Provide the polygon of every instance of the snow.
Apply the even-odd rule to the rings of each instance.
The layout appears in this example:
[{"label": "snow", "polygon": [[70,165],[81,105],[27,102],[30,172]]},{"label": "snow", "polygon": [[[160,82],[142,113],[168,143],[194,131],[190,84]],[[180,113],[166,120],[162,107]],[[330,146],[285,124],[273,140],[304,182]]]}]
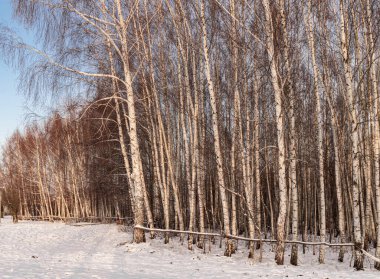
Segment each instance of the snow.
[{"label": "snow", "polygon": [[[337,249],[327,249],[326,264],[318,265],[318,255],[312,255],[311,247],[304,256],[300,250],[299,256],[300,266],[295,267],[290,265],[278,266],[274,263],[274,255],[270,245],[264,245],[263,263],[253,263],[247,257],[248,252],[243,242],[239,242],[238,251],[231,258],[223,257],[223,251],[219,247],[219,239],[209,252],[209,244],[206,245],[207,254],[195,247],[193,251],[189,251],[186,244],[181,245],[178,238],[171,238],[168,245],[163,244],[163,239],[159,236],[152,241],[147,234],[147,242],[143,244],[135,244],[131,243],[132,238],[131,229],[112,224],[106,224],[88,225],[84,223],[74,226],[58,222],[52,223],[47,222],[21,221],[17,224],[13,224],[8,216],[0,224],[0,278],[303,278],[380,278],[380,273],[373,268],[373,263],[368,260],[365,261],[365,271],[356,271],[350,266],[351,252],[346,253],[344,264],[337,262]],[[289,252],[285,260],[289,264]]]}]

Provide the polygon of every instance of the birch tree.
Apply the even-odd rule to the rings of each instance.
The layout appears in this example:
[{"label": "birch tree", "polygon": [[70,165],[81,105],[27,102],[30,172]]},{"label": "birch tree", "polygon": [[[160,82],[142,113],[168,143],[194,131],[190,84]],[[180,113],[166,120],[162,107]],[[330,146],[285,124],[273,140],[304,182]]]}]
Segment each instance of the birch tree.
[{"label": "birch tree", "polygon": [[274,47],[274,34],[272,22],[271,8],[268,0],[263,0],[262,3],[264,7],[265,19],[266,46],[270,67],[271,79],[275,97],[276,125],[277,130],[278,152],[278,160],[279,194],[279,213],[277,221],[277,236],[276,263],[280,265],[284,264],[284,250],[285,230],[284,225],[287,212],[286,211],[287,198],[285,164],[285,142],[284,119],[284,111],[282,103],[282,98],[283,98],[281,89],[279,85],[279,79]]},{"label": "birch tree", "polygon": [[347,95],[347,104],[350,113],[351,127],[352,153],[352,180],[353,202],[353,224],[354,232],[355,254],[355,258],[354,267],[358,270],[363,269],[363,260],[361,232],[359,205],[360,169],[359,162],[360,152],[359,148],[358,127],[355,97],[352,82],[352,69],[351,69],[346,30],[347,26],[347,12],[344,8],[343,0],[340,0],[340,24],[341,48],[343,60],[345,80],[345,84]]}]

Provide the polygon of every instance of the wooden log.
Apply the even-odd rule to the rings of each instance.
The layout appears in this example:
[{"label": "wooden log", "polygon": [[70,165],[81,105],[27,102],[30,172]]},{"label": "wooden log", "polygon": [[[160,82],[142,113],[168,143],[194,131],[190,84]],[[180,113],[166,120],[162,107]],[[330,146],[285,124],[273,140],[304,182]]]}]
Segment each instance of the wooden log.
[{"label": "wooden log", "polygon": [[[138,228],[147,231],[166,232],[177,233],[192,234],[197,235],[214,236],[223,238],[227,238],[246,241],[264,242],[269,243],[276,243],[277,241],[278,240],[272,239],[265,239],[249,238],[231,235],[228,235],[216,233],[204,233],[191,231],[179,230],[171,230],[153,228],[153,229],[145,227],[139,226],[135,226],[135,228]],[[344,246],[348,247],[352,247],[355,245],[352,243],[339,243],[317,242],[309,242],[301,241],[289,240],[285,240],[285,243],[291,244],[310,245],[316,246],[320,245],[324,245],[330,247],[339,247]]]}]

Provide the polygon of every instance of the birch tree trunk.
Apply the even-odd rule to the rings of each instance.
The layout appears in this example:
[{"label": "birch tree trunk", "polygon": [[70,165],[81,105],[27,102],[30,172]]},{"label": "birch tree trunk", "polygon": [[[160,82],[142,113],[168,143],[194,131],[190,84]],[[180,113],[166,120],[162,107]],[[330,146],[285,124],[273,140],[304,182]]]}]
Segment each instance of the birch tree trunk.
[{"label": "birch tree trunk", "polygon": [[[293,86],[293,80],[291,72],[292,70],[290,65],[288,32],[287,31],[285,9],[285,4],[284,0],[280,0],[280,5],[281,25],[283,34],[284,48],[284,55],[287,78],[287,83],[285,87],[289,93],[289,105],[290,127],[290,132],[289,155],[290,159],[289,173],[290,187],[291,197],[292,219],[292,230],[293,240],[298,240],[298,189],[297,185],[296,164],[296,125],[294,109],[294,102],[295,96]],[[290,263],[293,265],[298,265],[298,244],[293,244],[292,246]]]},{"label": "birch tree trunk", "polygon": [[[259,120],[260,115],[259,106],[259,80],[255,77],[254,86],[254,95],[255,93],[254,102],[254,159],[254,166],[255,170],[254,170],[256,189],[256,222],[259,235],[262,233],[261,228],[261,213],[262,215],[261,206],[261,201],[262,201],[261,197],[262,193],[261,188],[260,165],[260,124]],[[270,208],[273,208],[270,203]],[[250,124],[247,123],[247,127]],[[265,223],[264,230],[266,228]],[[247,117],[247,121],[248,122],[248,115]],[[272,214],[272,209],[270,213]],[[271,215],[271,219],[273,218]],[[249,135],[246,136],[249,137]],[[266,236],[266,230],[265,233]]]},{"label": "birch tree trunk", "polygon": [[[217,178],[219,190],[219,194],[221,199],[222,207],[223,220],[224,230],[225,234],[230,235],[230,229],[229,210],[225,187],[223,168],[223,162],[221,149],[220,145],[220,141],[218,121],[218,114],[216,94],[214,87],[213,81],[211,77],[211,70],[209,60],[209,48],[207,44],[207,29],[205,15],[205,0],[201,0],[201,14],[202,36],[203,45],[204,63],[205,72],[207,80],[210,97],[211,106],[212,110],[212,125],[214,141],[214,146],[216,158]],[[226,243],[226,247],[225,256],[231,256],[232,250],[232,246],[231,242],[227,239]]]},{"label": "birch tree trunk", "polygon": [[[120,26],[120,38],[122,47],[124,79],[126,90],[129,121],[129,131],[131,155],[132,166],[131,183],[133,185],[133,189],[135,201],[134,210],[134,220],[135,226],[144,226],[144,192],[146,192],[144,178],[141,167],[142,167],[140,150],[137,132],[137,121],[135,109],[134,91],[132,85],[132,80],[129,67],[129,59],[127,39],[126,37],[127,33],[122,9],[120,0],[115,0],[116,8]],[[134,242],[140,243],[145,241],[145,235],[143,230],[135,227],[134,232]]]},{"label": "birch tree trunk", "polygon": [[359,158],[360,154],[359,145],[358,128],[357,115],[355,106],[356,102],[355,101],[354,90],[352,84],[352,73],[349,56],[346,29],[347,12],[344,9],[343,0],[340,0],[340,14],[341,48],[343,59],[345,78],[345,84],[347,95],[348,106],[350,114],[351,126],[352,156],[352,184],[353,206],[353,221],[355,258],[354,263],[354,267],[358,270],[362,270],[364,257],[362,251],[362,242],[360,218],[360,208],[359,193],[360,173]]},{"label": "birch tree trunk", "polygon": [[[373,132],[374,136],[372,137],[373,141],[374,159],[375,186],[376,206],[376,220],[377,218],[376,227],[377,225],[376,232],[377,232],[376,237],[376,256],[380,258],[380,167],[379,163],[380,155],[380,140],[379,107],[378,81],[376,72],[378,65],[376,61],[375,45],[373,35],[372,13],[372,9],[370,1],[366,0],[364,4],[365,8],[365,19],[367,35],[367,48],[369,56],[369,65],[370,79],[372,87],[372,94],[373,110],[373,114],[370,120],[375,120],[370,122],[370,126],[373,126]],[[366,205],[369,211],[371,207],[370,200],[368,197]],[[375,268],[380,270],[380,262],[375,262]],[[366,223],[366,229],[369,230],[369,220]],[[371,185],[367,188],[367,192],[371,191]],[[369,193],[366,194],[369,196]],[[369,219],[369,217],[365,218]]]},{"label": "birch tree trunk", "polygon": [[[305,21],[307,28],[308,39],[309,47],[311,54],[313,69],[314,87],[316,102],[316,126],[318,133],[318,164],[319,170],[320,194],[320,241],[325,243],[326,229],[326,219],[325,212],[326,214],[325,197],[324,174],[323,153],[323,133],[322,126],[323,116],[322,111],[323,111],[320,99],[321,92],[319,82],[319,71],[317,65],[315,51],[314,37],[313,28],[311,20],[311,0],[309,0],[307,5],[308,10],[307,15]],[[325,263],[325,246],[321,244],[319,252],[319,263]]]},{"label": "birch tree trunk", "polygon": [[[236,135],[238,139],[234,140],[232,144],[238,146],[238,157],[241,164],[243,177],[241,183],[244,190],[247,206],[248,216],[248,224],[249,234],[250,238],[254,238],[255,229],[254,220],[254,214],[253,189],[252,184],[250,179],[247,175],[248,169],[247,162],[247,153],[246,148],[244,144],[244,138],[243,134],[241,106],[239,90],[238,85],[238,62],[237,29],[236,22],[234,19],[232,29],[232,47],[233,72],[234,104],[234,118],[235,122],[234,129],[233,134],[234,132],[233,139]],[[233,18],[236,18],[237,16],[235,12],[235,0],[230,1],[231,14]],[[254,258],[254,242],[249,243],[250,250],[249,254],[249,258]],[[233,234],[237,235],[237,230],[234,231]],[[233,157],[231,160],[235,160]],[[247,137],[249,138],[249,134]]]},{"label": "birch tree trunk", "polygon": [[272,85],[274,90],[275,98],[276,123],[278,147],[278,160],[279,192],[279,212],[277,222],[277,244],[275,260],[277,264],[282,265],[284,264],[284,255],[285,247],[284,243],[285,237],[285,227],[287,204],[286,170],[285,165],[285,141],[284,118],[284,114],[282,102],[282,92],[279,83],[279,76],[278,76],[276,59],[274,49],[274,35],[272,23],[271,9],[268,0],[261,0],[264,7],[265,19],[264,26],[266,34],[266,48],[270,65],[270,69]]},{"label": "birch tree trunk", "polygon": [[[204,124],[203,126],[204,119],[204,115],[203,111],[204,105],[203,101],[204,99],[204,92],[202,84],[194,83],[194,87],[196,91],[199,90],[199,105],[197,100],[195,103],[196,108],[198,103],[199,110],[195,110],[197,115],[199,115],[198,122],[199,128],[198,136],[199,138],[199,149],[197,153],[198,157],[198,161],[194,161],[198,164],[197,185],[198,183],[198,199],[199,221],[199,228],[200,232],[205,232],[205,208],[206,204],[204,184],[205,175],[204,166],[204,157],[205,139]],[[194,82],[196,81],[197,71],[195,58],[196,58],[194,51],[192,56],[193,74],[193,78]],[[204,243],[204,236],[199,236],[198,245],[197,243],[198,248],[205,248]],[[196,135],[194,132],[194,136]]]},{"label": "birch tree trunk", "polygon": [[[345,243],[346,239],[345,226],[345,218],[343,200],[342,186],[341,175],[340,156],[339,143],[338,122],[335,107],[334,108],[328,77],[325,77],[325,81],[326,85],[325,87],[327,95],[327,100],[331,113],[332,128],[333,136],[334,158],[335,179],[336,187],[336,191],[338,207],[338,226],[340,237],[341,243]],[[343,262],[345,250],[344,246],[341,245],[338,260],[341,262]]]}]

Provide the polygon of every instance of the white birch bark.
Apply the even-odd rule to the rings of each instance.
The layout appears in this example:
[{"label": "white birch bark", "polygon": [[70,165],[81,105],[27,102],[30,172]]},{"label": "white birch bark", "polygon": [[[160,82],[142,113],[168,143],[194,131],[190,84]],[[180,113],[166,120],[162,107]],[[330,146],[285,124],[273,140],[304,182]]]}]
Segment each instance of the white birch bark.
[{"label": "white birch bark", "polygon": [[[254,95],[255,93],[254,102],[254,166],[255,170],[254,171],[256,191],[256,223],[259,235],[262,231],[261,226],[261,197],[262,193],[261,188],[260,165],[260,142],[259,138],[260,134],[260,122],[259,99],[259,81],[256,76],[254,83]],[[249,128],[249,120],[247,115],[247,125]],[[246,136],[249,137],[249,135]],[[271,204],[270,207],[271,209]],[[265,224],[265,219],[264,222]]]},{"label": "white birch bark", "polygon": [[[254,221],[255,209],[253,199],[253,186],[247,175],[249,167],[247,161],[248,148],[245,147],[243,134],[241,105],[238,84],[238,61],[237,30],[236,22],[233,20],[232,33],[232,49],[233,71],[234,93],[234,122],[233,140],[232,144],[238,146],[238,152],[237,161],[241,163],[243,178],[241,182],[245,195],[248,213],[248,226],[250,238],[254,237],[255,230]],[[230,3],[231,15],[235,18],[237,17],[235,10],[235,0],[231,0]],[[250,250],[249,257],[253,259],[254,253],[254,242],[249,242]],[[237,229],[236,227],[232,229],[232,234],[237,235]],[[230,158],[234,162],[236,158]],[[234,140],[236,136],[238,140]],[[236,188],[231,190],[236,191]]]},{"label": "white birch bark", "polygon": [[[292,215],[292,232],[293,240],[298,240],[298,193],[296,171],[296,141],[295,126],[294,101],[295,96],[293,88],[293,82],[291,74],[291,70],[289,52],[289,42],[287,28],[286,24],[285,5],[284,0],[280,0],[280,10],[282,30],[283,34],[284,46],[284,53],[285,63],[287,78],[287,82],[286,87],[289,93],[289,104],[290,126],[290,134],[289,153],[290,161],[289,172],[290,188]],[[298,248],[297,244],[293,244],[292,247],[290,263],[294,265],[298,265]]]},{"label": "white birch bark", "polygon": [[347,13],[344,9],[343,0],[340,0],[340,24],[341,48],[343,60],[345,79],[345,86],[347,94],[348,107],[350,112],[351,128],[352,152],[352,193],[353,205],[352,203],[353,211],[353,223],[355,251],[354,267],[358,270],[363,269],[363,264],[362,241],[360,219],[360,208],[359,194],[360,172],[359,159],[360,153],[359,146],[358,129],[357,114],[355,106],[355,100],[354,91],[352,83],[352,71],[350,63],[350,58],[348,52],[348,47],[346,31],[346,27]]},{"label": "white birch bark", "polygon": [[[320,95],[322,94],[320,85],[320,81],[319,72],[316,60],[314,37],[314,33],[312,24],[311,13],[311,0],[309,0],[307,10],[308,8],[307,14],[305,17],[305,23],[307,27],[308,41],[311,54],[313,69],[314,87],[316,102],[316,123],[318,134],[318,161],[319,173],[320,191],[319,195],[320,201],[320,241],[325,243],[326,231],[326,215],[325,196],[324,175],[323,152],[323,129],[322,131],[323,111],[321,104]],[[325,246],[321,244],[319,252],[319,263],[324,263],[325,259]]]},{"label": "white birch bark", "polygon": [[[144,200],[145,184],[142,169],[140,150],[137,132],[137,121],[136,117],[134,93],[132,85],[132,79],[129,67],[128,47],[126,35],[127,35],[123,13],[120,0],[115,0],[116,8],[120,26],[120,32],[123,60],[124,80],[126,88],[129,126],[130,147],[132,164],[131,180],[134,190],[135,205],[134,208],[134,222],[136,226],[144,226]],[[134,242],[139,243],[145,241],[144,231],[138,228],[134,228]]]},{"label": "white birch bark", "polygon": [[[375,46],[373,35],[372,12],[371,4],[369,0],[366,0],[364,4],[365,6],[365,17],[367,33],[367,47],[369,54],[369,67],[370,77],[372,89],[373,114],[370,122],[373,127],[372,133],[375,135],[371,138],[373,139],[374,161],[375,186],[376,206],[376,244],[377,242],[375,255],[380,258],[380,167],[379,163],[380,155],[380,136],[379,113],[379,105],[378,82],[376,72],[378,65],[376,61],[376,57]],[[369,210],[371,206],[370,199],[367,199],[367,203],[366,205]],[[380,263],[375,261],[375,268],[380,270]],[[366,223],[367,230],[369,228],[369,219]],[[368,186],[366,191],[372,191]]]},{"label": "white birch bark", "polygon": [[[225,187],[223,168],[223,162],[221,149],[220,145],[220,141],[218,121],[218,115],[216,93],[214,87],[213,81],[211,75],[211,70],[209,60],[209,48],[207,44],[207,30],[205,14],[205,0],[201,0],[201,14],[202,36],[205,72],[207,80],[210,97],[211,106],[212,110],[212,122],[214,142],[214,146],[216,158],[217,178],[222,207],[224,231],[226,234],[230,234],[230,228],[229,211],[228,204]],[[225,254],[227,256],[231,256],[231,248],[228,240],[227,243],[227,248]]]},{"label": "white birch bark", "polygon": [[279,213],[277,221],[277,244],[275,260],[277,264],[282,265],[284,264],[284,254],[285,248],[284,244],[285,236],[285,225],[287,210],[287,193],[286,180],[285,157],[285,139],[284,118],[284,114],[282,102],[282,92],[279,85],[279,78],[277,68],[276,58],[274,54],[274,35],[272,23],[271,8],[270,10],[269,0],[262,0],[264,8],[265,18],[264,26],[267,38],[266,39],[266,48],[270,65],[270,69],[272,85],[274,90],[275,98],[276,121],[278,148],[278,160],[279,194]]}]

